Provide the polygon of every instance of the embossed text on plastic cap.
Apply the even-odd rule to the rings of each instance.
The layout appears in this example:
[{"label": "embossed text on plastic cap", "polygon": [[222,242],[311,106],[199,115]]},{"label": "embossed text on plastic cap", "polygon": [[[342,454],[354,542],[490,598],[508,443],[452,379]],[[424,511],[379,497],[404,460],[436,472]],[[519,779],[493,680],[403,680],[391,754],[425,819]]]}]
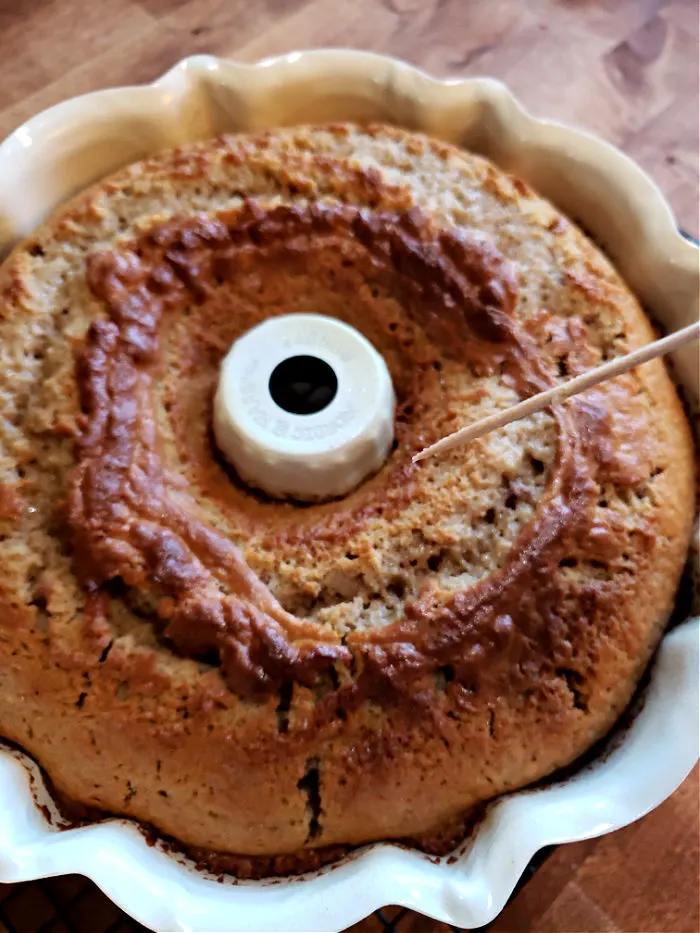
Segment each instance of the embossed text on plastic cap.
[{"label": "embossed text on plastic cap", "polygon": [[349,492],[384,462],[393,438],[394,391],[384,359],[363,335],[338,319],[312,314],[294,314],[268,319],[238,339],[222,362],[214,407],[214,432],[218,447],[244,481],[274,497],[314,501],[337,497]]}]

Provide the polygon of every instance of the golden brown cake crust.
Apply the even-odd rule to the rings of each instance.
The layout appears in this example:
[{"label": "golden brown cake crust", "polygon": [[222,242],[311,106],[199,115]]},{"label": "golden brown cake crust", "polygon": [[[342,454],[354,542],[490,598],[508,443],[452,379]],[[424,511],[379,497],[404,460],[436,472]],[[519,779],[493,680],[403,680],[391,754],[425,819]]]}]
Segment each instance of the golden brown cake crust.
[{"label": "golden brown cake crust", "polygon": [[[694,501],[693,447],[681,406],[662,363],[654,363],[440,459],[412,466],[411,453],[439,435],[651,339],[652,330],[633,296],[592,244],[548,203],[480,158],[396,128],[337,126],[292,129],[212,141],[154,157],[103,182],[63,208],[11,255],[0,272],[0,567],[0,732],[38,758],[61,793],[87,807],[137,817],[195,849],[260,857],[271,870],[304,863],[304,852],[386,838],[445,839],[469,809],[499,793],[525,785],[572,761],[608,730],[628,701],[664,626],[685,557]],[[361,330],[386,357],[397,393],[396,444],[384,468],[341,501],[306,507],[272,501],[238,483],[211,445],[211,400],[219,362],[235,338],[269,315],[297,310],[334,314]]]}]

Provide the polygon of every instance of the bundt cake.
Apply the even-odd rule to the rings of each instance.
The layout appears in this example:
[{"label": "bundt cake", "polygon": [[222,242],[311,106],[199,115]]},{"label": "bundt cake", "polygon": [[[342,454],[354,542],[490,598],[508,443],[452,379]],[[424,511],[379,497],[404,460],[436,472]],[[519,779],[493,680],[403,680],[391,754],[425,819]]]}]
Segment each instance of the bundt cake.
[{"label": "bundt cake", "polygon": [[[255,874],[306,868],[352,845],[387,839],[412,840],[432,851],[446,851],[476,805],[569,765],[609,730],[628,703],[666,624],[685,559],[694,507],[694,454],[688,424],[664,364],[657,361],[440,457],[412,465],[411,455],[446,433],[651,340],[653,330],[633,294],[590,239],[540,195],[482,158],[415,133],[384,126],[326,125],[224,137],[156,155],[102,181],[59,209],[7,258],[0,271],[0,731],[40,763],[60,798],[84,813],[126,814],[174,838],[207,863]],[[242,482],[217,450],[212,431],[212,405],[221,361],[237,338],[271,316],[304,311],[336,317],[360,331],[387,362],[396,398],[393,446],[382,468],[341,499],[313,504],[275,500]]]}]

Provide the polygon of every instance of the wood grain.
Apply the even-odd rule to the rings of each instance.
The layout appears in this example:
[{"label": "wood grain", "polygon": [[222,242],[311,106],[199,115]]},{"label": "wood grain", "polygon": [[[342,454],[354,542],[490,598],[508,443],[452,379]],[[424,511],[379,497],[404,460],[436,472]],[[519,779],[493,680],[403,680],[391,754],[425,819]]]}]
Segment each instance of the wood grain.
[{"label": "wood grain", "polygon": [[[263,56],[320,45],[363,48],[394,54],[446,77],[488,74],[505,80],[533,112],[591,129],[625,149],[652,175],[668,197],[682,226],[698,234],[698,13],[696,0],[0,0],[0,138],[38,111],[65,98],[102,87],[150,81],[184,55],[206,51],[250,61]],[[698,770],[671,799],[639,823],[603,839],[560,847],[490,929],[495,933],[697,933],[700,869],[698,795]],[[0,902],[15,933],[132,932],[138,929],[88,883],[76,878],[29,885],[0,887]],[[410,913],[397,924],[398,933],[438,933],[449,928]],[[379,920],[371,918],[354,928],[356,933],[380,933]],[[57,908],[69,919],[55,920]]]},{"label": "wood grain", "polygon": [[469,0],[150,0],[0,0],[0,137],[34,113],[62,99],[100,87],[151,80],[184,54],[206,51],[251,60],[295,48],[319,45],[351,46],[391,53],[446,76],[489,74],[506,80],[533,112],[583,125],[628,150],[655,178],[670,199],[681,224],[698,234],[697,164],[698,140],[698,18],[695,0]]}]

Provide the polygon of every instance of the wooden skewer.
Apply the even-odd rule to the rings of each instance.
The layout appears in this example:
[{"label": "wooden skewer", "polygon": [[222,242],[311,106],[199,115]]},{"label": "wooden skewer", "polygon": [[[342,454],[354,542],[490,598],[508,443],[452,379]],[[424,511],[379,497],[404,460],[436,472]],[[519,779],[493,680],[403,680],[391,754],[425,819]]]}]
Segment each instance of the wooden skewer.
[{"label": "wooden skewer", "polygon": [[540,411],[548,406],[559,403],[596,385],[626,372],[648,361],[666,354],[700,337],[700,320],[677,331],[557,386],[544,391],[502,411],[484,418],[445,437],[414,455],[412,459],[414,463],[474,440],[510,423]]}]

